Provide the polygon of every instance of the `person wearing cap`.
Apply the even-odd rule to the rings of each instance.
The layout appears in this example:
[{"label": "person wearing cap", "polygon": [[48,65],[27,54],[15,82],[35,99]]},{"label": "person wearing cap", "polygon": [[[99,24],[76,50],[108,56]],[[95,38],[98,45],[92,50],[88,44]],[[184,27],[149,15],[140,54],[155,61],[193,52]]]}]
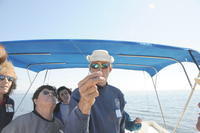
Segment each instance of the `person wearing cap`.
[{"label": "person wearing cap", "polygon": [[[200,116],[199,116],[198,115],[196,126],[197,130],[200,131]],[[199,78],[195,78],[195,82],[200,85],[200,78],[198,77]],[[198,108],[200,108],[200,103],[198,103]],[[200,112],[199,114],[200,115]]]},{"label": "person wearing cap", "polygon": [[78,88],[73,91],[70,102],[70,115],[69,113],[67,124],[65,124],[65,133],[124,133],[125,121],[124,110],[125,102],[123,93],[117,88],[108,84],[107,80],[109,75],[112,70],[112,63],[114,62],[114,58],[105,50],[94,50],[92,54],[87,56],[87,59],[89,63],[89,70],[90,74],[88,75],[82,80],[78,84]]},{"label": "person wearing cap", "polygon": [[14,67],[11,62],[7,61],[5,61],[2,65],[1,63],[0,76],[0,131],[12,120],[14,113],[14,100],[11,98],[9,96],[16,87],[16,74],[14,70]]},{"label": "person wearing cap", "polygon": [[56,88],[52,86],[48,85],[42,85],[35,91],[32,98],[34,109],[32,112],[19,116],[7,125],[2,131],[2,133],[63,133],[63,126],[62,122],[58,119],[54,117],[53,112],[56,105],[56,96],[57,96],[56,92]]},{"label": "person wearing cap", "polygon": [[54,108],[54,113],[55,117],[56,117],[62,121],[63,123],[64,124],[68,116],[69,112],[69,105],[71,93],[71,89],[68,88],[64,86],[60,86],[62,87],[59,87],[57,91],[58,99],[59,103],[57,103],[55,109]]}]

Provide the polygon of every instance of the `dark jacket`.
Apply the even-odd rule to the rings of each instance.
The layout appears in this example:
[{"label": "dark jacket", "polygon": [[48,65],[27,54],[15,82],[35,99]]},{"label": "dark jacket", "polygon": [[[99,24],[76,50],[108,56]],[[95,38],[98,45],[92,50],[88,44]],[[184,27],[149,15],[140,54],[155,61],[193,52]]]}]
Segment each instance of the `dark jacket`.
[{"label": "dark jacket", "polygon": [[14,113],[14,100],[12,99],[8,96],[4,96],[5,102],[5,103],[0,105],[0,133],[2,129],[12,120]]},{"label": "dark jacket", "polygon": [[64,123],[62,117],[60,109],[60,106],[61,102],[57,103],[55,108],[54,111],[54,116],[58,118],[62,123]]},{"label": "dark jacket", "polygon": [[65,133],[124,133],[124,116],[124,110],[125,102],[124,97],[121,91],[113,86],[107,85],[101,88],[98,87],[99,92],[99,96],[97,97],[95,102],[91,110],[90,115],[85,115],[81,113],[77,106],[78,103],[80,99],[80,94],[77,88],[72,94],[70,102],[70,107],[71,113],[70,113],[67,125],[65,125]]}]

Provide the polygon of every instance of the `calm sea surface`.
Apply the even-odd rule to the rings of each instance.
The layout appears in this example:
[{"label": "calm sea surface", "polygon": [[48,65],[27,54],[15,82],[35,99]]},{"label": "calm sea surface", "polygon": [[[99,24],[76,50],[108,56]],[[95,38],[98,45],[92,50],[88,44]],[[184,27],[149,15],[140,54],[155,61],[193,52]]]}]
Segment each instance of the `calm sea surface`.
[{"label": "calm sea surface", "polygon": [[[154,92],[144,92],[140,91],[142,92],[125,92],[125,98],[127,102],[126,106],[126,110],[134,120],[135,117],[139,117],[141,118],[145,121],[154,121],[163,126],[164,126],[164,123],[161,115],[160,110],[156,96]],[[158,92],[159,97],[164,115],[167,129],[168,129],[171,133],[174,128],[180,115],[180,114],[183,110],[184,104],[185,104],[190,92],[188,91],[170,91],[172,92],[165,91],[161,91],[163,92]],[[195,126],[198,114],[200,111],[197,107],[197,103],[200,102],[200,93],[199,91],[195,91],[187,109],[183,119],[179,127],[176,132],[179,133],[197,133]],[[16,116],[32,111],[33,105],[31,100],[32,96],[32,94],[28,94],[17,111],[15,115]],[[16,103],[16,110],[24,94],[13,94],[12,96],[14,99]]]}]

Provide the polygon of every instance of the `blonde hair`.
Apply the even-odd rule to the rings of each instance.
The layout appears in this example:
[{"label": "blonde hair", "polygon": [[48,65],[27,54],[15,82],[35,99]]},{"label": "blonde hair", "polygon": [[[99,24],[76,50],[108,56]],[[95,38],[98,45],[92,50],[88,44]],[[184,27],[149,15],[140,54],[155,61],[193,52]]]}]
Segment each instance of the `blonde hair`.
[{"label": "blonde hair", "polygon": [[0,73],[0,75],[3,75],[10,76],[16,79],[16,75],[13,64],[9,61],[5,61],[5,62],[1,64]]},{"label": "blonde hair", "polygon": [[0,44],[0,64],[2,64],[7,58],[7,53],[4,46]]}]

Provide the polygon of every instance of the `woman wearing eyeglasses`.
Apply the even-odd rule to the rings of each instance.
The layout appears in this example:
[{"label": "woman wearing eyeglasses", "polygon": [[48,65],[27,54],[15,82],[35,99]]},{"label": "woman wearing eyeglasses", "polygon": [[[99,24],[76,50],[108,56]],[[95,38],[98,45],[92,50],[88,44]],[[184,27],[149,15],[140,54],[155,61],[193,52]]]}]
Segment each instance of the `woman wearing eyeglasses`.
[{"label": "woman wearing eyeglasses", "polygon": [[7,61],[2,64],[1,63],[0,76],[0,131],[12,120],[14,113],[14,100],[9,97],[9,96],[11,93],[16,87],[16,74],[14,70],[14,67],[11,62],[10,62]]},{"label": "woman wearing eyeglasses", "polygon": [[58,88],[57,92],[58,98],[59,103],[57,103],[55,108],[54,113],[55,117],[59,118],[63,123],[65,123],[69,113],[69,105],[71,93],[71,90],[68,88],[64,86],[63,86],[59,88]]}]

